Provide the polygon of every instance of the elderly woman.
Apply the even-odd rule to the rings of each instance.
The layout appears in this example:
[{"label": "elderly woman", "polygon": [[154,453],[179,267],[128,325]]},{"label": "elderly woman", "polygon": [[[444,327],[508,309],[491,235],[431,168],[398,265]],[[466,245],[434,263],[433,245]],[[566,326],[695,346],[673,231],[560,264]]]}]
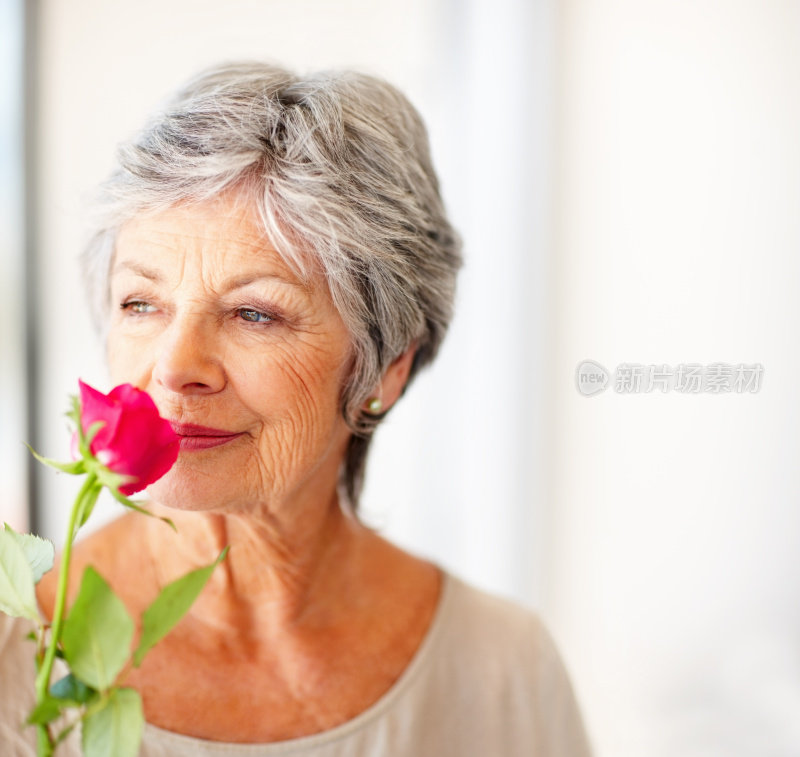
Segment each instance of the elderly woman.
[{"label": "elderly woman", "polygon": [[[551,640],[533,615],[504,601],[485,595],[431,564],[391,545],[355,518],[371,434],[419,370],[435,357],[450,319],[456,274],[461,262],[457,236],[446,219],[420,117],[399,91],[372,77],[343,72],[301,79],[274,65],[244,64],[220,66],[192,80],[134,141],[120,149],[120,166],[103,188],[102,224],[85,257],[97,317],[104,331],[112,380],[146,389],[182,439],[178,463],[147,492],[154,510],[171,515],[179,536],[154,519],[126,515],[78,545],[75,576],[94,564],[137,617],[165,583],[214,558],[226,544],[231,552],[188,615],[126,681],[142,695],[146,722],[142,756],[282,755],[348,757],[387,755],[579,757],[589,752],[569,684]],[[4,691],[18,636],[0,629]],[[39,585],[39,602],[46,613],[52,610],[54,580]],[[24,713],[30,702],[18,693],[0,698],[14,713]]]}]

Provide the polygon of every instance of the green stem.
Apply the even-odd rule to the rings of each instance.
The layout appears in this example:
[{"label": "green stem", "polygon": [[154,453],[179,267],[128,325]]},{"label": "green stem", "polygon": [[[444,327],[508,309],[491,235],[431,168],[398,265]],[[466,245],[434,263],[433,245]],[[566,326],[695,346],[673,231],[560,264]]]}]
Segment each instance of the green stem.
[{"label": "green stem", "polygon": [[[53,666],[59,641],[62,633],[72,547],[79,525],[79,520],[86,507],[90,505],[98,496],[102,486],[97,484],[96,473],[90,472],[81,488],[71,511],[67,529],[66,539],[62,556],[52,623],[50,642],[46,649],[44,660],[36,678],[36,700],[39,705],[47,696]],[[52,754],[52,745],[47,726],[38,726],[39,756]]]},{"label": "green stem", "polygon": [[53,753],[53,746],[50,738],[48,729],[46,725],[37,725],[37,757],[50,757]]}]

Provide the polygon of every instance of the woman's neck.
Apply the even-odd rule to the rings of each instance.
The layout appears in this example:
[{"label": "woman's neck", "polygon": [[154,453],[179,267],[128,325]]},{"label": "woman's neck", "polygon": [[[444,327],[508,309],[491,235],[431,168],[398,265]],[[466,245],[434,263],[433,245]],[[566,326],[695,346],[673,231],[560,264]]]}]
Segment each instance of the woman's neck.
[{"label": "woman's neck", "polygon": [[273,516],[235,515],[167,510],[154,506],[156,514],[171,518],[176,524],[177,534],[155,518],[145,521],[147,551],[156,581],[160,587],[193,569],[210,563],[228,546],[229,550],[224,561],[216,568],[208,585],[191,610],[194,619],[230,631],[248,634],[248,629],[273,630],[307,622],[325,624],[334,620],[330,614],[347,612],[347,600],[354,581],[359,581],[370,553],[368,543],[377,537],[353,518],[345,515],[334,499],[328,508],[290,519]]},{"label": "woman's neck", "polygon": [[[297,737],[324,730],[353,717],[377,700],[405,669],[429,628],[438,600],[441,578],[438,568],[401,551],[332,506],[326,516],[289,529],[277,521],[193,512],[159,511],[176,521],[178,535],[161,522],[131,513],[77,544],[71,593],[74,598],[83,568],[92,563],[120,595],[136,618],[151,603],[163,585],[193,569],[209,563],[229,544],[231,550],[186,618],[152,650],[141,667],[130,670],[125,682],[141,692],[147,721],[169,730],[212,740],[263,742]],[[43,580],[38,587],[41,605],[47,612],[52,602],[52,582]],[[221,706],[204,709],[198,702],[217,701]]]}]

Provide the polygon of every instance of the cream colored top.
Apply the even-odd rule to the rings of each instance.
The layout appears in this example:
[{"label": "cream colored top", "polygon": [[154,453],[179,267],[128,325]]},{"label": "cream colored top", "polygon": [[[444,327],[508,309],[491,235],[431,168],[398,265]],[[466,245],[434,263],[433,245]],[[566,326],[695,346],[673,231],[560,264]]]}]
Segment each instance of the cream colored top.
[{"label": "cream colored top", "polygon": [[[231,744],[199,740],[146,725],[140,757],[271,757],[277,754],[310,757],[587,757],[590,753],[570,683],[551,638],[536,616],[509,602],[484,593],[446,574],[440,603],[426,637],[408,667],[387,693],[359,716],[335,728],[311,736],[266,744]],[[32,727],[20,733],[19,726],[30,710],[33,697],[33,644],[23,639],[30,629],[29,622],[0,615],[0,753],[5,757],[35,757],[35,735]],[[56,753],[57,757],[78,755],[77,738]]]}]

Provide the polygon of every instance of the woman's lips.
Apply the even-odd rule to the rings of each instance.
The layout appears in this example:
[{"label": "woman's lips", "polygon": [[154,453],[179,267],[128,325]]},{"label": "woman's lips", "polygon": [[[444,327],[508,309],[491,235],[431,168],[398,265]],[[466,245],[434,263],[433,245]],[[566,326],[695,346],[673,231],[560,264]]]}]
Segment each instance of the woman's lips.
[{"label": "woman's lips", "polygon": [[180,437],[180,450],[202,450],[207,449],[225,444],[243,435],[243,432],[234,432],[197,425],[170,421],[171,425],[176,434]]}]

